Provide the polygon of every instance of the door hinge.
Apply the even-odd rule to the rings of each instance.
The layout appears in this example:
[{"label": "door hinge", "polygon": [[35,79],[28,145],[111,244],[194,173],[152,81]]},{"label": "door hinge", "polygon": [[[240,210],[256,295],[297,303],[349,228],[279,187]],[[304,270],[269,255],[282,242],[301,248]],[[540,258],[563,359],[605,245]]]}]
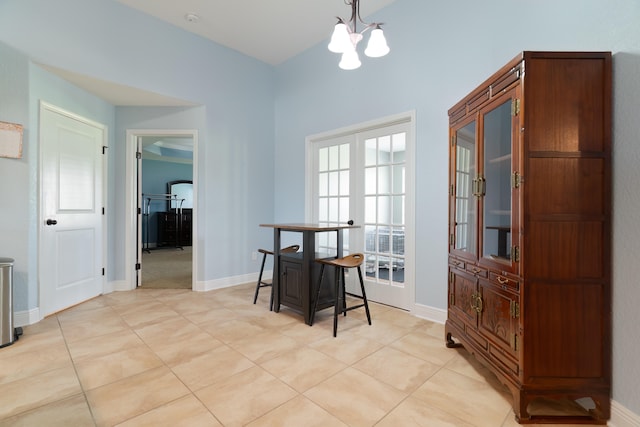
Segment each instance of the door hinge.
[{"label": "door hinge", "polygon": [[512,174],[512,176],[511,185],[513,189],[518,189],[520,185],[521,181],[521,177],[519,173],[520,172],[514,171]]},{"label": "door hinge", "polygon": [[518,262],[520,261],[520,257],[519,246],[512,246],[511,249],[511,258],[512,262]]},{"label": "door hinge", "polygon": [[137,213],[139,216],[142,212],[140,207],[138,207],[137,209]]},{"label": "door hinge", "polygon": [[105,209],[106,208],[102,207],[102,215],[105,215]]},{"label": "door hinge", "polygon": [[455,195],[455,188],[453,184],[451,185],[450,186],[450,195],[453,196]]},{"label": "door hinge", "polygon": [[450,306],[454,306],[455,304],[455,295],[454,293],[450,293],[449,302]]},{"label": "door hinge", "polygon": [[140,152],[136,152],[136,159],[141,159],[142,157],[142,153]]},{"label": "door hinge", "polygon": [[514,333],[511,338],[511,346],[514,351],[518,351],[518,337],[516,333]]},{"label": "door hinge", "polygon": [[106,153],[106,149],[108,149],[108,146],[102,146],[102,154],[104,155]]},{"label": "door hinge", "polygon": [[453,246],[455,242],[454,234],[450,234],[450,246]]},{"label": "door hinge", "polygon": [[518,98],[512,100],[512,105],[511,114],[512,116],[516,116],[519,114],[520,110],[520,99],[516,99]]},{"label": "door hinge", "polygon": [[106,275],[105,274],[105,268],[102,268],[102,276]]},{"label": "door hinge", "polygon": [[449,283],[452,284],[454,283],[455,277],[453,272],[451,270],[449,273]]},{"label": "door hinge", "polygon": [[452,147],[456,145],[456,137],[455,135],[451,135],[451,145]]},{"label": "door hinge", "polygon": [[515,302],[516,301],[511,301],[510,304],[510,314],[512,318],[519,318],[520,314],[520,307],[519,303]]},{"label": "door hinge", "polygon": [[141,263],[136,263],[135,266],[135,270],[141,270]]}]

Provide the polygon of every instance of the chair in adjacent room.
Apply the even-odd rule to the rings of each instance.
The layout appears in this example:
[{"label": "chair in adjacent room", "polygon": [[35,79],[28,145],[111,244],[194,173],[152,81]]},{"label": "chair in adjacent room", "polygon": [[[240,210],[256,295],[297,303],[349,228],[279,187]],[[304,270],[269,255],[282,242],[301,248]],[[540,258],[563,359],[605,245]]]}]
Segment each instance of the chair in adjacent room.
[{"label": "chair in adjacent room", "polygon": [[[360,253],[355,253],[336,259],[316,259],[316,262],[321,264],[320,276],[313,308],[310,320],[310,325],[313,325],[315,314],[320,296],[323,281],[325,266],[330,266],[335,267],[334,313],[333,336],[337,337],[337,331],[338,317],[341,313],[345,315],[349,311],[364,307],[369,325],[371,325],[371,319],[361,269],[361,265],[364,260],[364,255]],[[355,298],[361,299],[363,303],[347,307],[346,301],[345,280],[345,269],[357,268],[362,295],[349,295]]]},{"label": "chair in adjacent room", "polygon": [[[271,287],[270,304],[269,306],[270,312],[273,308],[273,288],[272,284],[273,280],[271,282],[267,282],[263,280],[263,273],[267,255],[274,255],[273,251],[271,251],[264,249],[259,249],[259,252],[263,254],[263,257],[260,271],[258,281],[257,281],[253,304],[256,304],[259,292],[260,289],[264,287]],[[280,253],[294,253],[298,251],[300,247],[299,245],[292,245],[287,247],[280,250]]]}]

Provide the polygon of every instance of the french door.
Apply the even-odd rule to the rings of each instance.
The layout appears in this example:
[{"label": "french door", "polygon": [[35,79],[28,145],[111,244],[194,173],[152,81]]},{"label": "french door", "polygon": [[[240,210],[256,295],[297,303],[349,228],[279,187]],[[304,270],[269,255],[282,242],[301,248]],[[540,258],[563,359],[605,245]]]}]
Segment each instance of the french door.
[{"label": "french door", "polygon": [[[312,222],[335,224],[353,220],[360,228],[345,230],[343,250],[345,254],[358,252],[365,253],[365,261],[362,266],[367,295],[370,300],[408,310],[413,302],[414,278],[413,249],[414,221],[413,217],[414,195],[413,163],[414,155],[413,121],[412,116],[402,120],[371,125],[335,136],[330,135],[310,140],[312,200],[310,204]],[[335,233],[320,233],[316,250],[330,253],[336,249]],[[347,289],[359,294],[356,274],[348,276]]]}]

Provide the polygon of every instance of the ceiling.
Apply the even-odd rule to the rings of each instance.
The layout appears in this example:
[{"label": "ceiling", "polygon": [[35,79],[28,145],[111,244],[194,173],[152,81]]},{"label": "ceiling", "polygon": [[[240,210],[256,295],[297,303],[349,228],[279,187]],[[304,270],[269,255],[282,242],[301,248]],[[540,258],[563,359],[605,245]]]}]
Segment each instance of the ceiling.
[{"label": "ceiling", "polygon": [[[115,0],[122,4],[257,59],[271,65],[277,65],[330,37],[337,15],[348,20],[352,9],[343,0],[136,0]],[[79,87],[117,106],[192,106],[191,102],[97,79],[65,70],[41,64],[44,68]],[[361,15],[362,19],[397,0],[361,0]],[[187,19],[187,15],[195,15],[196,18]]]},{"label": "ceiling", "polygon": [[[117,0],[118,2],[179,27],[272,65],[277,65],[298,54],[323,40],[328,39],[336,22],[336,15],[349,20],[351,7],[345,4],[345,0],[152,0]],[[394,2],[396,0],[361,0],[360,11],[363,19],[374,12]],[[191,20],[187,19],[188,14],[196,17]]]}]

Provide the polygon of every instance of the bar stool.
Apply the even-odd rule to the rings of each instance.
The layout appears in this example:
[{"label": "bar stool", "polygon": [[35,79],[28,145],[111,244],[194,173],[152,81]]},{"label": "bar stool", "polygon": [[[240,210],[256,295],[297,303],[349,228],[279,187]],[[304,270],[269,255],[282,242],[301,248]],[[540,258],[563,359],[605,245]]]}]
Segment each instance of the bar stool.
[{"label": "bar stool", "polygon": [[[371,320],[361,269],[361,265],[364,260],[364,255],[360,253],[356,253],[337,259],[316,259],[316,262],[321,264],[320,278],[312,312],[311,311],[310,325],[313,325],[314,318],[318,303],[324,274],[324,269],[326,265],[335,267],[335,291],[334,314],[333,336],[337,337],[337,332],[338,314],[343,313],[346,317],[346,312],[363,307],[365,308],[368,324],[371,325]],[[345,269],[353,268],[357,268],[362,294],[362,296],[349,294],[364,301],[363,303],[347,307],[346,302],[345,279]]]},{"label": "bar stool", "polygon": [[[272,287],[270,299],[270,312],[273,308],[273,287],[272,285],[273,279],[271,283],[263,281],[262,277],[267,256],[268,255],[274,255],[274,252],[264,249],[259,249],[258,251],[263,254],[263,258],[259,275],[258,281],[256,287],[253,304],[256,304],[260,288],[267,287]],[[293,245],[287,247],[280,250],[280,253],[294,253],[298,251],[300,247],[299,245]]]}]

